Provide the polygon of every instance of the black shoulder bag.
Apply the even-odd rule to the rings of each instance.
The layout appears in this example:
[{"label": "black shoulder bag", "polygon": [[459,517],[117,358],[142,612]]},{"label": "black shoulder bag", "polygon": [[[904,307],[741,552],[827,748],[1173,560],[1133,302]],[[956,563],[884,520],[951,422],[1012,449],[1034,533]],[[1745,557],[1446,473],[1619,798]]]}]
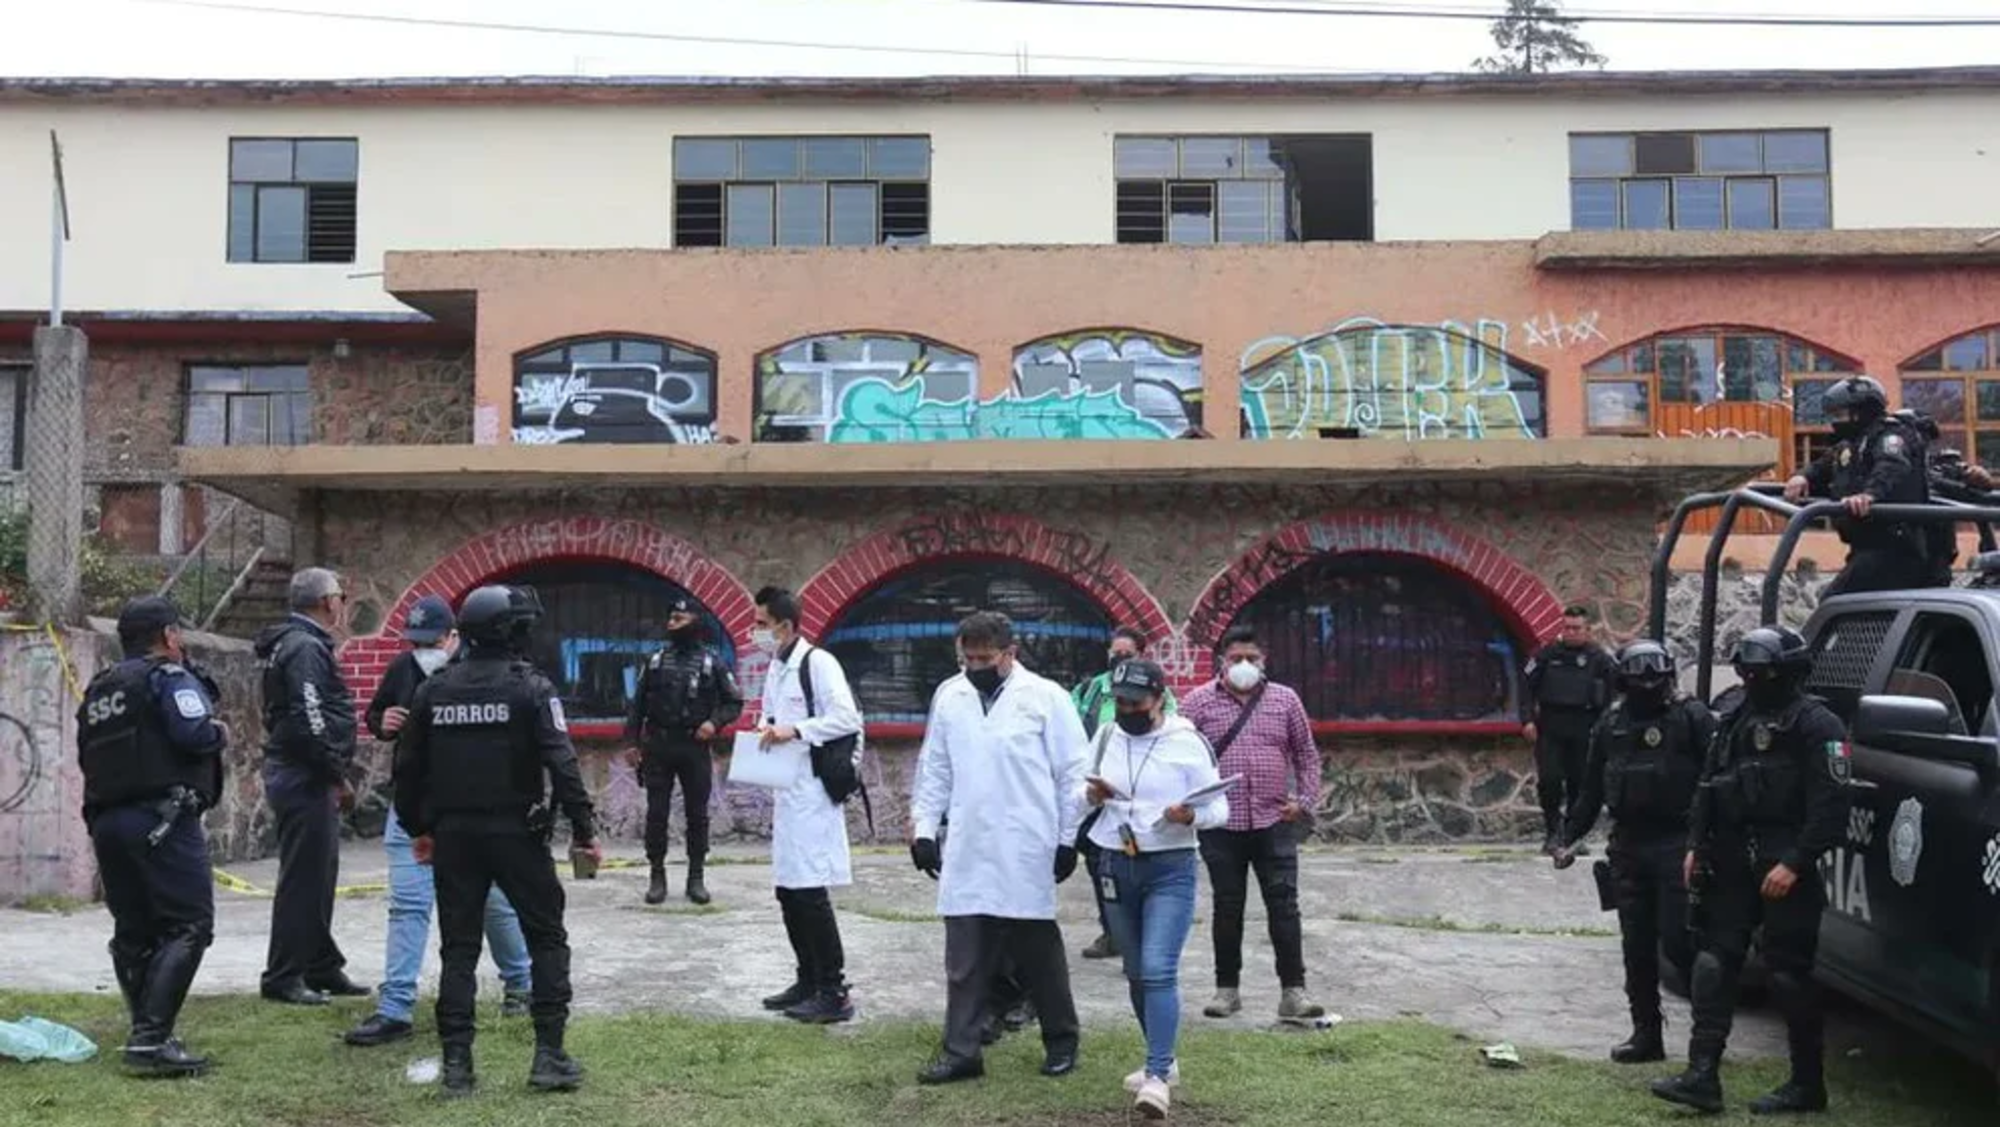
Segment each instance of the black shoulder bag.
[{"label": "black shoulder bag", "polygon": [[[861,796],[871,841],[875,835],[870,798],[865,784],[860,778],[855,760],[855,753],[859,740],[858,734],[848,734],[826,743],[809,745],[812,772],[821,782],[830,800],[840,806],[857,793]],[[818,716],[811,672],[811,654],[817,647],[810,647],[801,656],[799,676],[809,718]]]}]

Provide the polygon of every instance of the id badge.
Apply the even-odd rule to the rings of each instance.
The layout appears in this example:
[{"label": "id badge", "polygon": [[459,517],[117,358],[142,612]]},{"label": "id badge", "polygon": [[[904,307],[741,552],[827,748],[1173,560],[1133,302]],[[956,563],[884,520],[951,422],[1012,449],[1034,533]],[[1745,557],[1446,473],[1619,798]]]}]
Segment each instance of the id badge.
[{"label": "id badge", "polygon": [[1136,835],[1129,824],[1120,824],[1119,829],[1122,850],[1127,857],[1135,857],[1139,855],[1139,850]]},{"label": "id badge", "polygon": [[1107,874],[1100,877],[1100,887],[1102,900],[1107,903],[1118,903],[1117,886],[1113,877]]}]

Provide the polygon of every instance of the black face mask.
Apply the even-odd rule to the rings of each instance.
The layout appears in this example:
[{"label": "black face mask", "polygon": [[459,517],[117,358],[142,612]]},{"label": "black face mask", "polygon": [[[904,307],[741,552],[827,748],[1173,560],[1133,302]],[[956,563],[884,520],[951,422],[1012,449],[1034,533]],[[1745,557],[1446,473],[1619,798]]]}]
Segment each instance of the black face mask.
[{"label": "black face mask", "polygon": [[1831,430],[1837,440],[1846,441],[1860,437],[1866,428],[1866,423],[1856,420],[1837,420],[1832,423]]},{"label": "black face mask", "polygon": [[998,666],[967,668],[966,673],[968,681],[983,695],[990,695],[1001,685],[1003,678]]},{"label": "black face mask", "polygon": [[1154,721],[1151,712],[1134,712],[1120,711],[1115,714],[1116,723],[1123,731],[1134,736],[1146,734],[1153,729]]},{"label": "black face mask", "polygon": [[1743,682],[1749,703],[1760,710],[1773,711],[1781,708],[1790,703],[1795,694],[1795,689],[1791,679],[1774,673],[1754,673],[1744,678]]},{"label": "black face mask", "polygon": [[669,639],[678,646],[687,646],[696,640],[699,624],[691,623],[676,629],[669,629],[668,634]]},{"label": "black face mask", "polygon": [[1643,716],[1653,716],[1665,710],[1670,698],[1670,684],[1664,680],[1649,680],[1628,682],[1623,689],[1628,708],[1636,714]]}]

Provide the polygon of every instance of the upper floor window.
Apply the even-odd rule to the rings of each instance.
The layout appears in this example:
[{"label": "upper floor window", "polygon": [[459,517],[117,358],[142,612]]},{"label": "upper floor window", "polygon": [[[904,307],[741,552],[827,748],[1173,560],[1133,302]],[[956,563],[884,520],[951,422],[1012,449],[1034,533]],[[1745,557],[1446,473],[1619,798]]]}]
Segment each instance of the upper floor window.
[{"label": "upper floor window", "polygon": [[706,444],[715,441],[716,359],[711,353],[662,338],[631,336],[592,336],[545,345],[515,358],[513,442],[524,444],[555,444],[568,442]]},{"label": "upper floor window", "polygon": [[1940,446],[1961,450],[1967,460],[1990,468],[2000,468],[2000,326],[1981,330],[1956,338],[1902,366],[1902,405],[1924,412],[1937,422],[1940,429]]},{"label": "upper floor window", "polygon": [[1776,131],[1570,134],[1571,225],[1574,230],[1639,229],[1719,230],[1825,229],[1831,226],[1828,132],[1821,130]]},{"label": "upper floor window", "polygon": [[228,257],[229,262],[290,263],[352,263],[356,256],[358,148],[356,139],[231,139],[230,146]]},{"label": "upper floor window", "polygon": [[0,365],[0,471],[19,470],[23,467],[27,385],[28,367]]},{"label": "upper floor window", "polygon": [[772,247],[922,245],[929,241],[930,140],[927,136],[679,138],[674,143],[674,241],[676,246]]},{"label": "upper floor window", "polygon": [[199,365],[188,368],[188,390],[184,429],[184,446],[208,446],[303,445],[312,442],[312,403],[308,368],[304,365],[228,366]]},{"label": "upper floor window", "polygon": [[1114,139],[1117,242],[1195,244],[1342,240],[1365,241],[1372,239],[1372,150],[1369,136],[1127,136]]}]

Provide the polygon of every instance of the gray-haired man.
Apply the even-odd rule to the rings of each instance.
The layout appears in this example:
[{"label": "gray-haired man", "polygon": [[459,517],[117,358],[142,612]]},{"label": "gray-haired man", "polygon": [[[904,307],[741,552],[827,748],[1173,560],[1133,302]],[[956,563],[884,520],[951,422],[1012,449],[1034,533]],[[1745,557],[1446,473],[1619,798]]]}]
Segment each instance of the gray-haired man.
[{"label": "gray-haired man", "polygon": [[344,974],[345,960],[332,935],[331,923],[338,873],[340,809],[353,798],[346,779],[356,748],[356,718],[351,693],[335,662],[333,630],[344,621],[345,597],[339,576],[322,568],[307,568],[293,575],[289,591],[290,616],[260,632],[253,645],[262,670],[263,722],[266,734],[262,775],[268,803],[275,818],[280,858],[266,966],[260,992],[268,1000],[300,1005],[325,1005],[328,995],[364,995],[369,992]]}]

